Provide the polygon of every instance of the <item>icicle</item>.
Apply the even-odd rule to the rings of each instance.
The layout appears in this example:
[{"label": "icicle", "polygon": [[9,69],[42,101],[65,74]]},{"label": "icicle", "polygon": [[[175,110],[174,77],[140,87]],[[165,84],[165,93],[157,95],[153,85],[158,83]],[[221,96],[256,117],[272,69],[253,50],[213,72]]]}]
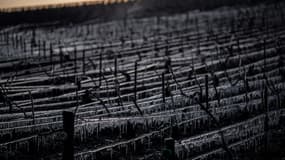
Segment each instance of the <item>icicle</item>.
[{"label": "icicle", "polygon": [[126,143],[125,147],[126,151],[125,149],[126,153],[126,157],[128,154],[128,145]]},{"label": "icicle", "polygon": [[119,136],[121,139],[122,135],[122,125],[119,125]]},{"label": "icicle", "polygon": [[149,136],[148,138],[148,148],[150,148],[151,144],[151,140]]},{"label": "icicle", "polygon": [[136,141],[135,140],[133,145],[134,147],[134,151],[136,154]]},{"label": "icicle", "polygon": [[110,153],[111,160],[113,160],[113,148],[111,146]]},{"label": "icicle", "polygon": [[97,128],[97,139],[99,136],[100,131],[101,133],[100,124],[101,123],[98,123]]}]

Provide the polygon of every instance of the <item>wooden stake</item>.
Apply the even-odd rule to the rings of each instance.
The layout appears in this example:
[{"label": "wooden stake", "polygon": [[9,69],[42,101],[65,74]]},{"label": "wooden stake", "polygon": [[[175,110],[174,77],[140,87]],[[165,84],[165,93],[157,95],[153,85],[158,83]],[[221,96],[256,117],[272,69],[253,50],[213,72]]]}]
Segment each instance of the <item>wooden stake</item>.
[{"label": "wooden stake", "polygon": [[83,68],[82,66],[83,70],[83,74],[85,75],[86,71],[85,56],[85,50],[83,50],[82,58],[82,62]]},{"label": "wooden stake", "polygon": [[264,37],[263,42],[263,51],[264,65],[263,72],[264,76],[263,74],[264,78],[266,75],[265,76],[266,66],[266,58],[267,60],[266,53],[266,40]]},{"label": "wooden stake", "polygon": [[77,49],[75,45],[74,50],[74,74],[77,74]]},{"label": "wooden stake", "polygon": [[38,57],[42,58],[40,57],[42,56],[41,53],[42,55],[41,50],[41,41],[39,39],[37,43]]},{"label": "wooden stake", "polygon": [[136,103],[137,99],[137,65],[138,65],[136,60],[135,65],[135,71],[134,84],[134,100]]},{"label": "wooden stake", "polygon": [[206,93],[205,98],[206,104],[206,108],[209,109],[209,102],[208,95],[209,97],[208,89],[209,91],[208,82],[208,75],[205,75],[205,86],[206,88],[205,95]]},{"label": "wooden stake", "polygon": [[268,112],[269,112],[268,103],[268,89],[265,83],[264,94],[264,100],[263,104],[264,102],[265,117],[264,125],[265,135],[265,150],[266,154],[268,150],[268,137],[269,123],[268,125],[269,121]]},{"label": "wooden stake", "polygon": [[62,46],[60,46],[59,50],[60,48],[60,67],[64,66],[63,65],[63,55]]},{"label": "wooden stake", "polygon": [[74,148],[73,144],[74,130],[74,113],[72,112],[67,111],[63,111],[63,127],[64,131],[66,134],[66,136],[64,140],[63,160],[74,160]]},{"label": "wooden stake", "polygon": [[101,86],[102,82],[102,51],[101,49],[100,55],[100,59],[99,62],[100,60],[99,69],[99,86]]},{"label": "wooden stake", "polygon": [[45,59],[47,58],[46,53],[46,42],[44,40],[42,43],[43,50],[43,54]]},{"label": "wooden stake", "polygon": [[30,101],[31,99],[32,112],[33,124],[35,124],[35,120],[34,107],[33,97],[32,96],[31,91],[29,91]]},{"label": "wooden stake", "polygon": [[165,104],[166,103],[165,96],[165,73],[162,73],[162,93],[163,103]]},{"label": "wooden stake", "polygon": [[50,53],[50,64],[53,65],[53,47],[51,42],[49,47]]},{"label": "wooden stake", "polygon": [[33,56],[33,46],[32,42],[30,46],[31,52],[31,56]]},{"label": "wooden stake", "polygon": [[196,16],[195,21],[196,28],[197,40],[197,53],[199,56],[201,52],[200,49],[200,35],[199,30],[198,19]]},{"label": "wooden stake", "polygon": [[[23,41],[23,48],[24,52],[26,52],[27,48],[26,50],[26,41]],[[25,54],[26,54],[27,53],[25,53]]]},{"label": "wooden stake", "polygon": [[118,68],[117,59],[117,53],[115,56],[114,66],[115,70],[114,72],[116,79],[117,77],[117,66]]}]

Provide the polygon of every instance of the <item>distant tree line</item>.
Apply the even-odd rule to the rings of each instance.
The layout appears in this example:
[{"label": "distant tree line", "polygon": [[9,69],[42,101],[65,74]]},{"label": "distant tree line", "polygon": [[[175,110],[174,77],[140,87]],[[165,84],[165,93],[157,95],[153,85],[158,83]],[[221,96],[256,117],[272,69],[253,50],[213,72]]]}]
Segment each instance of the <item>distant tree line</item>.
[{"label": "distant tree line", "polygon": [[136,11],[130,12],[128,16],[137,18],[151,16],[154,14],[159,15],[175,13],[184,12],[190,10],[198,9],[203,10],[208,10],[213,9],[224,6],[245,5],[251,5],[263,2],[269,3],[273,3],[282,0],[174,0],[137,0],[124,3],[117,3],[105,5],[106,4],[97,4],[85,6],[80,6],[59,8],[55,8],[38,10],[34,10],[18,12],[6,13],[8,12],[0,12],[0,26],[14,25],[28,23],[33,23],[37,24],[49,22],[60,22],[60,24],[78,23],[87,20],[93,19],[101,21],[107,21],[113,19],[121,19],[125,17],[127,12],[128,8],[137,7]]}]

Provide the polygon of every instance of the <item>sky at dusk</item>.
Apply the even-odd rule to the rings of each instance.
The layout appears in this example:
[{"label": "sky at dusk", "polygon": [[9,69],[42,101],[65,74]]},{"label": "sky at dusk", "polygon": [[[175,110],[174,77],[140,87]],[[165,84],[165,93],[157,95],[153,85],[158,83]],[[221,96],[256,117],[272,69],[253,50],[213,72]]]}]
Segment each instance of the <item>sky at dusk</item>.
[{"label": "sky at dusk", "polygon": [[36,6],[43,5],[57,4],[68,3],[80,2],[93,1],[105,1],[103,0],[0,0],[0,9],[17,8]]}]

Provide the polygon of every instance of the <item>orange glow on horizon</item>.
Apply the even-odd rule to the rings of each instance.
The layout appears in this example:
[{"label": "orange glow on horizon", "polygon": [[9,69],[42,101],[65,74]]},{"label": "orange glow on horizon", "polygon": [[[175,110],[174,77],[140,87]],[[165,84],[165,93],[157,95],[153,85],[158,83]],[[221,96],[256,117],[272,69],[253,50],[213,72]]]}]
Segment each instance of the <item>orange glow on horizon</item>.
[{"label": "orange glow on horizon", "polygon": [[[30,8],[44,6],[54,6],[63,4],[68,5],[68,4],[72,4],[89,3],[87,2],[94,3],[104,3],[108,2],[111,3],[117,1],[121,1],[119,0],[0,0],[0,10],[7,10],[19,8]],[[127,1],[125,0],[120,0],[123,1]]]}]

